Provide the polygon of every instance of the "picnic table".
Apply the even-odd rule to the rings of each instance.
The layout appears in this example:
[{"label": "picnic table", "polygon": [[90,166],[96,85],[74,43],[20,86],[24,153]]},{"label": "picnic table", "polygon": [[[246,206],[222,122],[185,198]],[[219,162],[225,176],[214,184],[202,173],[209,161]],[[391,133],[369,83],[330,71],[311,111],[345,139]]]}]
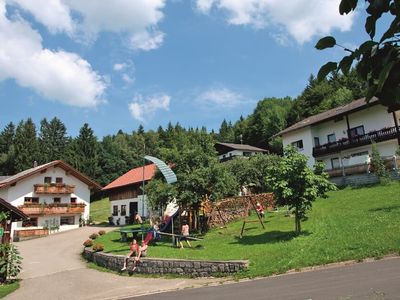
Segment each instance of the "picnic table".
[{"label": "picnic table", "polygon": [[145,233],[149,230],[148,229],[142,228],[134,229],[136,228],[133,228],[129,229],[122,229],[120,230],[121,238],[121,242],[127,242],[128,238],[128,234],[131,233],[132,233],[132,239],[136,238],[138,232],[139,233]]}]

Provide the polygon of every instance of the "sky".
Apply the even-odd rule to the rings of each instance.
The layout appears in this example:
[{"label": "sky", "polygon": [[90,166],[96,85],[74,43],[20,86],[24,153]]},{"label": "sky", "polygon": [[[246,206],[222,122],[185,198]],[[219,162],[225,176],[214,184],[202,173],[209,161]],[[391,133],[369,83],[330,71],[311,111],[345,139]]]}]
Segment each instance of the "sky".
[{"label": "sky", "polygon": [[218,130],[222,120],[235,121],[252,113],[258,101],[266,97],[297,97],[306,86],[310,74],[316,74],[320,66],[329,61],[338,61],[345,53],[339,48],[320,51],[313,48],[318,39],[326,35],[334,35],[341,44],[351,49],[368,38],[363,29],[364,17],[362,9],[343,17],[338,12],[339,0],[107,0],[0,0],[0,131],[11,121],[16,123],[31,117],[39,128],[40,119],[58,117],[67,126],[68,135],[76,136],[84,123],[88,123],[97,137],[115,134],[120,130],[130,133],[141,125],[147,130],[178,122],[185,127],[203,127]]}]

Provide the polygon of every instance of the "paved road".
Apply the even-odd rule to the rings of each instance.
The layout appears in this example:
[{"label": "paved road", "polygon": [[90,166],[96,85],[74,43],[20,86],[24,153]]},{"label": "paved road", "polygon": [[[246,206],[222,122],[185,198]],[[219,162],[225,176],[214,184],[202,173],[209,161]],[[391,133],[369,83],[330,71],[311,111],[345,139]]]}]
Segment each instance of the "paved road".
[{"label": "paved road", "polygon": [[279,276],[232,284],[225,284],[217,286],[157,294],[136,298],[126,298],[126,300],[131,299],[137,300],[160,299],[165,300],[188,299],[192,300],[203,299],[212,300],[216,299],[221,300],[230,300],[234,299],[249,300],[280,299],[339,299],[343,300],[358,299],[372,299],[376,300],[391,299],[400,299],[400,258],[392,258],[383,260],[344,266],[340,266],[317,270]]},{"label": "paved road", "polygon": [[139,278],[118,275],[87,269],[80,257],[83,242],[92,232],[96,232],[101,228],[85,227],[53,235],[43,238],[16,243],[23,257],[23,270],[21,274],[22,281],[20,289],[6,297],[7,300],[51,300],[72,299],[76,300],[103,299],[117,299],[163,291],[173,290],[190,287],[197,287],[215,281],[215,279],[161,279]]}]

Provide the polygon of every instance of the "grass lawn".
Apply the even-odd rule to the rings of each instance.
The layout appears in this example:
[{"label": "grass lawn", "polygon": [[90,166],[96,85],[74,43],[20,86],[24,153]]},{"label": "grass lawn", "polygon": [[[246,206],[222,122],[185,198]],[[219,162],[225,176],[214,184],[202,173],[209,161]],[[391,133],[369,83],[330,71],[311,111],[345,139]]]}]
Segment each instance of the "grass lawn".
[{"label": "grass lawn", "polygon": [[0,287],[0,298],[2,298],[13,292],[17,289],[18,289],[20,285],[18,280],[17,280],[7,284],[1,284]]},{"label": "grass lawn", "polygon": [[[165,240],[149,247],[148,253],[150,257],[227,260],[234,259],[250,259],[250,265],[249,269],[239,274],[238,277],[247,277],[264,276],[304,267],[354,259],[358,260],[368,257],[378,257],[391,253],[400,253],[400,183],[394,183],[386,186],[377,186],[354,189],[349,188],[329,193],[329,198],[316,201],[307,221],[302,223],[303,233],[299,236],[293,235],[294,221],[293,217],[284,217],[284,210],[266,214],[264,231],[258,223],[248,223],[243,239],[238,238],[242,222],[230,223],[227,229],[214,229],[206,234],[203,241],[192,242],[193,246],[201,245],[204,247],[191,249],[187,248],[183,250],[172,248],[170,240]],[[105,244],[105,252],[110,252],[118,254],[126,254],[129,250],[128,243],[119,243],[120,233],[113,231],[95,241]]]},{"label": "grass lawn", "polygon": [[108,198],[103,198],[103,199],[92,202],[91,201],[90,208],[90,217],[92,218],[93,222],[97,224],[105,222],[108,224],[108,217],[111,215],[110,210],[110,203]]}]

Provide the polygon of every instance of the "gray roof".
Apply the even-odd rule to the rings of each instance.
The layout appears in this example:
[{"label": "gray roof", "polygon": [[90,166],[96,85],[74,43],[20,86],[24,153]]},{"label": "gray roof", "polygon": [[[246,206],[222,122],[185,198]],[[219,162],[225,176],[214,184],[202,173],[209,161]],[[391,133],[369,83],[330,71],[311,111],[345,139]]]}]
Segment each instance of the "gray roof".
[{"label": "gray roof", "polygon": [[279,136],[283,134],[291,132],[308,126],[313,125],[337,118],[352,112],[358,111],[373,105],[379,104],[378,99],[373,97],[368,104],[364,98],[359,99],[345,105],[334,108],[329,110],[309,117],[279,132],[274,136]]},{"label": "gray roof", "polygon": [[70,172],[70,174],[77,178],[88,185],[90,189],[94,189],[101,190],[101,186],[93,180],[72,167],[66,163],[60,160],[57,160],[25,170],[14,175],[6,178],[0,181],[0,189],[1,189],[10,185],[39,172],[53,166],[56,166]]},{"label": "gray roof", "polygon": [[11,176],[5,176],[5,178],[4,179],[0,178],[0,186],[3,184],[13,181],[18,180],[18,179],[27,175],[38,170],[48,167],[46,166],[52,164],[51,162],[49,163],[32,168],[28,169]]},{"label": "gray roof", "polygon": [[249,145],[243,144],[225,143],[221,143],[219,142],[215,144],[217,144],[231,148],[237,150],[249,151],[260,152],[269,152],[265,149],[264,149],[256,147]]}]

